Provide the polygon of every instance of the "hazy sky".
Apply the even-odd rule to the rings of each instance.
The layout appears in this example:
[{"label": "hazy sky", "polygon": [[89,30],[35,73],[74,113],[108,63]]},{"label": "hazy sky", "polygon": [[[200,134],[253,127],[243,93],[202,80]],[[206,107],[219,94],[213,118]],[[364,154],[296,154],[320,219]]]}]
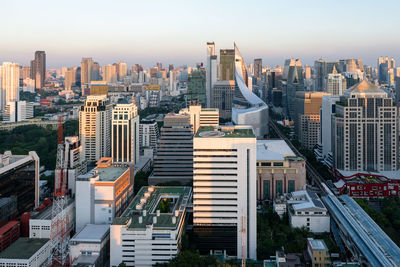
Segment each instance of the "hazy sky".
[{"label": "hazy sky", "polygon": [[206,50],[205,45],[207,41],[215,41],[218,53],[220,48],[232,48],[235,40],[247,64],[259,57],[263,59],[263,63],[271,66],[283,63],[284,59],[292,57],[299,58],[306,64],[313,64],[314,59],[361,58],[367,64],[376,65],[376,58],[381,55],[393,56],[400,61],[400,0],[338,0],[334,1],[324,0],[195,0],[148,0],[144,1],[132,0],[121,1],[117,0],[68,0],[64,1],[44,0],[0,0],[0,61],[14,61],[27,66],[33,57],[34,50],[46,50],[48,67],[56,67],[78,65],[82,57],[92,57],[102,65],[124,60],[129,64],[140,63],[146,66],[153,66],[156,62],[193,65],[197,62],[205,61]]}]

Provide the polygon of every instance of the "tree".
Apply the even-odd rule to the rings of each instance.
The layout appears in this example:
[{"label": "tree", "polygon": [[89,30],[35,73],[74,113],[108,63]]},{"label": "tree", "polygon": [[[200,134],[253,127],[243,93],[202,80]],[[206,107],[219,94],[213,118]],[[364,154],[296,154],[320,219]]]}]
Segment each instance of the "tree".
[{"label": "tree", "polygon": [[218,264],[215,257],[209,256],[210,255],[204,256],[200,255],[200,253],[187,250],[188,251],[182,251],[174,258],[168,263],[159,263],[154,265],[154,266],[163,267],[205,267],[218,266]]},{"label": "tree", "polygon": [[140,171],[138,172],[137,172],[134,179],[134,194],[136,195],[143,186],[148,186],[148,178],[150,174],[150,172],[146,172]]}]

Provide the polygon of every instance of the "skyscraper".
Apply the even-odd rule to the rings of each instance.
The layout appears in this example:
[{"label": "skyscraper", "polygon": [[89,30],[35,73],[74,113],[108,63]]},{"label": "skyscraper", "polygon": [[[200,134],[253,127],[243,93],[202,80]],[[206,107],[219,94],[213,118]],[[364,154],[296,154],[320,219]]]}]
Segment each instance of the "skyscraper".
[{"label": "skyscraper", "polygon": [[364,80],[347,90],[336,105],[336,112],[332,119],[334,134],[333,139],[335,143],[333,147],[334,161],[335,168],[347,171],[393,171],[397,170],[399,166],[398,157],[398,130],[399,118],[397,107],[393,105],[393,101],[385,91],[365,80]]},{"label": "skyscraper", "polygon": [[250,125],[253,127],[255,135],[258,137],[262,137],[268,133],[268,123],[269,117],[268,106],[248,88],[248,72],[244,61],[235,43],[234,45],[235,51],[234,57],[235,61],[234,75],[235,79],[235,89],[233,101],[232,114],[232,123],[239,125]]},{"label": "skyscraper", "polygon": [[79,113],[79,133],[83,148],[83,152],[88,162],[96,162],[102,157],[109,157],[111,153],[111,122],[112,108],[108,101],[107,97],[104,95],[99,95],[97,96],[87,96],[87,98]]},{"label": "skyscraper", "polygon": [[217,108],[220,113],[220,118],[230,121],[232,118],[232,107],[233,97],[235,90],[235,80],[225,80],[223,81],[217,81],[213,86],[211,93],[211,108]]},{"label": "skyscraper", "polygon": [[65,72],[65,79],[64,83],[66,91],[67,90],[71,90],[72,85],[76,84],[75,83],[76,72],[75,68],[71,67],[72,68],[67,68],[67,70]]},{"label": "skyscraper", "polygon": [[261,79],[262,69],[262,59],[254,59],[254,76],[257,80]]},{"label": "skyscraper", "polygon": [[116,64],[114,65],[109,64],[105,66],[103,66],[103,72],[102,70],[103,76],[103,80],[108,82],[109,83],[113,83],[117,82],[117,69]]},{"label": "skyscraper", "polygon": [[303,71],[301,63],[299,59],[286,59],[281,84],[280,86],[282,90],[282,104],[286,112],[286,115],[294,119],[295,115],[295,99],[297,91],[304,91],[304,86]]},{"label": "skyscraper", "polygon": [[187,86],[187,100],[190,104],[193,100],[199,103],[205,107],[207,105],[206,86],[206,73],[203,68],[199,70],[193,71],[189,74],[189,76]]},{"label": "skyscraper", "polygon": [[161,135],[157,147],[157,153],[154,159],[154,165],[153,172],[149,178],[149,184],[155,185],[161,183],[175,181],[180,183],[183,185],[192,183],[193,177],[193,135],[190,123],[190,116],[187,114],[179,114],[169,113],[164,118],[164,124],[161,130]]},{"label": "skyscraper", "polygon": [[211,107],[211,92],[214,84],[217,80],[217,57],[215,54],[215,46],[214,42],[210,42],[212,43],[207,43],[207,49],[206,70],[206,89],[205,87],[206,95],[206,101],[205,106],[207,107]]},{"label": "skyscraper", "polygon": [[193,201],[193,218],[195,242],[202,253],[208,253],[212,250],[226,251],[229,256],[233,256],[256,259],[257,240],[256,235],[256,205],[256,160],[257,148],[256,137],[251,126],[212,127],[200,127],[194,139],[194,163],[193,184],[194,188]]},{"label": "skyscraper", "polygon": [[199,127],[206,126],[210,126],[215,127],[219,125],[219,110],[214,108],[202,108],[202,106],[198,104],[192,104],[187,108],[181,109],[178,114],[188,114],[190,117],[190,122],[194,135],[198,131]]},{"label": "skyscraper", "polygon": [[220,52],[220,63],[219,80],[234,80],[235,78],[235,49],[221,49]]},{"label": "skyscraper", "polygon": [[82,94],[83,96],[87,94],[88,90],[85,91],[88,87],[91,81],[95,81],[99,80],[100,76],[99,71],[100,73],[100,67],[98,63],[94,62],[92,58],[82,58],[81,65],[81,69],[80,73],[81,81]]},{"label": "skyscraper", "polygon": [[46,73],[46,56],[45,51],[36,51],[35,54],[35,59],[31,61],[31,79],[35,79],[35,88],[38,89],[42,89],[44,86],[45,77]]},{"label": "skyscraper", "polygon": [[347,86],[346,79],[342,74],[337,73],[336,68],[334,68],[333,72],[327,75],[325,81],[324,91],[333,95],[342,95]]},{"label": "skyscraper", "polygon": [[20,68],[17,63],[7,62],[3,62],[3,64],[0,68],[0,101],[0,110],[3,110],[6,106],[8,102],[19,101],[19,86]]},{"label": "skyscraper", "polygon": [[114,108],[112,112],[112,154],[113,162],[122,163],[133,164],[137,164],[139,160],[139,121],[138,110],[136,104],[131,101],[122,98]]},{"label": "skyscraper", "polygon": [[127,64],[124,62],[120,61],[117,65],[116,63],[116,69],[118,81],[123,81],[123,79],[127,74]]}]

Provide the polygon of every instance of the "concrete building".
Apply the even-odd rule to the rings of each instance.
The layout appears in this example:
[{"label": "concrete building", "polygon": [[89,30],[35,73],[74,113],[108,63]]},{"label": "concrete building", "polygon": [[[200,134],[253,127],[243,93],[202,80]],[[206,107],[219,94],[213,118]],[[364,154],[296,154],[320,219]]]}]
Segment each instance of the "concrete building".
[{"label": "concrete building", "polygon": [[99,75],[100,77],[99,71],[99,67],[98,63],[94,62],[92,58],[82,58],[81,65],[81,78],[82,96],[84,96],[88,94],[84,89],[89,85],[91,81],[95,81],[99,80]]},{"label": "concrete building", "polygon": [[10,101],[12,102],[7,102],[7,104],[5,107],[3,114],[3,121],[6,122],[12,122],[10,123],[25,121],[34,117],[34,103],[32,102],[20,101]]},{"label": "concrete building", "polygon": [[183,236],[186,220],[186,209],[192,198],[192,187],[151,187],[144,186],[140,190],[126,210],[120,217],[116,218],[110,228],[110,266],[117,266],[122,262],[128,266],[145,267],[150,267],[157,263],[165,263],[172,259],[179,253],[182,234]]},{"label": "concrete building", "polygon": [[232,122],[237,125],[250,125],[253,127],[256,137],[264,137],[268,132],[268,125],[269,115],[268,106],[257,96],[249,89],[249,74],[244,61],[235,43],[234,47],[235,55],[235,93],[233,98],[232,115]]},{"label": "concrete building", "polygon": [[327,75],[325,81],[325,87],[324,91],[332,95],[342,95],[343,93],[347,88],[347,84],[346,79],[343,75],[338,73],[335,67],[334,66],[333,72]]},{"label": "concrete building", "polygon": [[160,105],[162,94],[160,87],[161,86],[146,86],[145,91],[147,106],[148,107],[157,107]]},{"label": "concrete building", "polygon": [[46,56],[45,51],[36,51],[35,54],[35,59],[31,61],[31,69],[30,67],[31,73],[31,79],[35,79],[35,88],[38,89],[42,89],[44,86],[44,84],[46,76]]},{"label": "concrete building", "polygon": [[212,107],[211,104],[212,94],[211,92],[215,83],[217,80],[217,72],[218,68],[217,63],[217,57],[215,54],[215,46],[214,42],[208,42],[207,44],[206,75],[206,107],[208,108]]},{"label": "concrete building", "polygon": [[149,184],[154,185],[161,183],[169,182],[173,181],[180,182],[182,185],[191,184],[193,180],[193,134],[190,122],[190,116],[187,114],[179,114],[169,113],[164,118],[164,124],[161,130],[161,135],[157,147],[157,152],[154,161],[153,173],[149,176]]},{"label": "concrete building", "polygon": [[24,237],[21,237],[6,249],[0,253],[0,266],[3,267],[13,266],[24,267],[38,267],[45,266],[50,256],[50,243],[49,239],[32,239]]},{"label": "concrete building", "polygon": [[217,108],[220,112],[220,118],[231,121],[232,117],[232,107],[233,97],[235,90],[235,80],[225,80],[223,81],[216,81],[213,86],[211,91],[211,95],[210,108]]},{"label": "concrete building", "polygon": [[140,154],[143,154],[144,150],[144,149],[149,148],[153,149],[154,154],[156,152],[157,144],[159,137],[159,132],[157,123],[155,119],[143,119],[140,121],[139,128],[139,140]]},{"label": "concrete building", "polygon": [[206,83],[206,71],[203,69],[199,69],[201,70],[192,71],[189,75],[187,86],[187,99],[188,103],[196,102],[200,104],[204,107],[207,107]]},{"label": "concrete building", "polygon": [[315,192],[304,190],[299,191],[295,191],[289,194],[288,204],[288,208],[289,220],[291,226],[299,228],[306,227],[310,232],[317,233],[330,232],[330,217],[327,209],[323,203]]},{"label": "concrete building", "polygon": [[364,80],[346,91],[340,102],[337,102],[335,116],[332,117],[334,133],[333,135],[334,145],[334,167],[341,170],[350,171],[395,171],[399,168],[398,145],[398,137],[399,119],[398,108],[393,105],[393,99],[389,97],[385,91],[365,80]]},{"label": "concrete building", "polygon": [[6,106],[8,102],[19,101],[19,86],[20,68],[19,64],[10,62],[3,62],[2,66],[0,66],[0,110],[3,110]]},{"label": "concrete building", "polygon": [[79,134],[82,144],[85,157],[88,162],[95,162],[102,157],[106,157],[111,155],[111,135],[112,107],[109,103],[105,95],[101,95],[99,96],[88,96],[79,113]]},{"label": "concrete building", "polygon": [[[29,220],[29,238],[44,238],[51,239],[51,232],[53,224],[56,220],[55,218],[52,218],[52,204],[39,212],[35,211],[31,212],[31,217]],[[75,202],[73,199],[69,199],[64,212],[66,212],[68,216],[69,220],[69,230],[74,232],[75,224]],[[59,214],[57,217],[58,218]]]},{"label": "concrete building", "polygon": [[332,150],[333,152],[332,143],[332,117],[336,112],[336,102],[340,101],[340,97],[337,95],[322,95],[322,104],[320,110],[320,138],[317,147],[314,151],[318,160],[320,160],[331,166],[333,162],[333,157]]},{"label": "concrete building", "polygon": [[0,154],[0,178],[2,185],[0,188],[0,193],[1,197],[8,197],[15,196],[17,199],[17,206],[18,214],[21,214],[26,211],[39,207],[40,190],[39,183],[40,160],[36,152],[32,151],[27,155],[12,155],[11,151],[5,151],[4,154]]},{"label": "concrete building", "polygon": [[296,116],[295,105],[296,91],[304,91],[305,89],[304,85],[303,70],[301,62],[299,59],[286,59],[284,67],[282,77],[282,79],[279,85],[282,91],[282,104],[284,109],[287,116],[294,120]]},{"label": "concrete building", "polygon": [[208,253],[212,251],[224,251],[230,256],[256,259],[256,185],[257,181],[256,172],[256,137],[251,126],[242,126],[220,127],[200,127],[194,139],[194,159],[193,182],[194,193],[193,198],[193,218],[195,242],[202,253]]},{"label": "concrete building", "polygon": [[113,164],[111,158],[101,158],[97,163],[97,167],[86,174],[78,176],[76,183],[76,229],[79,230],[87,224],[111,224],[112,220],[123,212],[133,195],[133,168],[129,166]]},{"label": "concrete building", "polygon": [[257,140],[257,200],[273,200],[277,197],[287,193],[303,189],[306,184],[306,176],[305,161],[302,157],[297,157],[284,140]]},{"label": "concrete building", "polygon": [[312,267],[329,266],[331,266],[331,262],[330,257],[329,250],[326,244],[325,244],[324,240],[320,239],[307,238],[307,252],[312,262]]},{"label": "concrete building", "polygon": [[296,116],[293,117],[295,124],[295,131],[302,146],[310,150],[314,149],[314,146],[319,143],[320,135],[320,110],[322,103],[322,97],[328,93],[316,92],[311,92],[299,91],[296,92],[295,105],[295,110]]},{"label": "concrete building", "polygon": [[219,110],[214,108],[204,108],[200,105],[191,104],[188,108],[181,109],[178,114],[188,114],[190,117],[190,123],[192,126],[193,133],[195,134],[199,128],[199,127],[206,126],[210,126],[215,127],[219,126]]},{"label": "concrete building", "polygon": [[106,266],[109,261],[109,257],[110,227],[108,224],[87,224],[84,228],[72,237],[69,242],[70,256],[71,262],[71,266],[75,266],[80,267],[80,266],[101,267]]},{"label": "concrete building", "polygon": [[71,90],[72,86],[75,85],[76,77],[76,68],[74,67],[70,67],[72,68],[67,68],[66,72],[65,70],[64,81],[64,88],[67,90]]},{"label": "concrete building", "polygon": [[73,197],[75,194],[76,177],[83,174],[87,173],[87,162],[84,155],[83,150],[83,146],[82,148],[81,142],[78,136],[71,136],[69,137],[65,137],[64,156],[64,165],[62,165],[66,167],[67,183],[67,187],[69,192]]},{"label": "concrete building", "polygon": [[88,84],[90,84],[90,95],[108,95],[109,87],[107,81],[92,81]]},{"label": "concrete building", "polygon": [[127,99],[122,99],[114,108],[112,112],[112,135],[111,142],[112,144],[111,155],[115,163],[137,164],[139,160],[139,121],[138,110],[136,104],[131,101],[125,100]]},{"label": "concrete building", "polygon": [[113,65],[109,64],[102,67],[102,72],[103,80],[107,82],[108,83],[116,83],[118,79],[117,76],[117,70],[116,65]]}]

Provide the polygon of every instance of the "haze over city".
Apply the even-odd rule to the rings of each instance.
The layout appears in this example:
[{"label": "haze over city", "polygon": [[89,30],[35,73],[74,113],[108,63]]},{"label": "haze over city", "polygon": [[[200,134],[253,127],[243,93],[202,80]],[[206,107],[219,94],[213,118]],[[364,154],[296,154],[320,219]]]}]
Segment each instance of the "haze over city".
[{"label": "haze over city", "polygon": [[389,55],[396,58],[400,58],[399,15],[400,2],[395,0],[371,1],[321,1],[317,0],[303,1],[182,1],[178,0],[166,1],[87,1],[69,1],[60,5],[48,0],[38,2],[26,0],[24,1],[2,1],[0,21],[2,25],[0,48],[0,61],[12,61],[27,65],[31,57],[31,51],[44,50],[48,53],[48,67],[52,68],[77,64],[84,55],[94,57],[102,65],[124,59],[129,65],[139,63],[147,67],[157,62],[192,65],[197,62],[204,61],[204,41],[216,41],[218,49],[231,46],[234,41],[240,46],[245,59],[249,62],[255,58],[262,58],[269,66],[282,65],[284,59],[293,57],[301,59],[303,63],[311,65],[318,58],[333,60],[352,57],[362,59],[365,64],[375,65],[377,56]]}]

